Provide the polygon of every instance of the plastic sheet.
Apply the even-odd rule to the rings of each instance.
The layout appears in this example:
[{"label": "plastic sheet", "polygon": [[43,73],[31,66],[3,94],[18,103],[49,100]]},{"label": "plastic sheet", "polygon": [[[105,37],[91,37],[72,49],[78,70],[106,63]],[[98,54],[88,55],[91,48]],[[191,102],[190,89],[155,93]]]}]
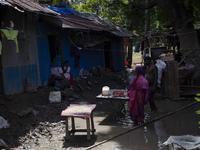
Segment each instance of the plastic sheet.
[{"label": "plastic sheet", "polygon": [[157,61],[158,62],[154,65],[156,65],[158,69],[158,78],[157,82],[160,83],[161,83],[162,74],[162,70],[166,68],[166,63],[163,61],[159,59],[155,61]]},{"label": "plastic sheet", "polygon": [[61,102],[61,92],[59,91],[54,91],[50,92],[49,98],[49,102],[52,103]]},{"label": "plastic sheet", "polygon": [[184,136],[170,136],[167,141],[163,143],[163,145],[167,145],[176,144],[180,146],[185,149],[190,150],[200,148],[200,137],[198,136],[186,135],[182,135]]},{"label": "plastic sheet", "polygon": [[10,127],[10,124],[6,121],[8,120],[5,120],[1,115],[0,117],[0,130],[2,128],[6,128]]},{"label": "plastic sheet", "polygon": [[193,74],[194,76],[195,66],[192,64],[186,64],[185,66],[178,68],[179,78],[179,83],[180,85],[184,85],[187,84],[187,80],[192,78]]}]

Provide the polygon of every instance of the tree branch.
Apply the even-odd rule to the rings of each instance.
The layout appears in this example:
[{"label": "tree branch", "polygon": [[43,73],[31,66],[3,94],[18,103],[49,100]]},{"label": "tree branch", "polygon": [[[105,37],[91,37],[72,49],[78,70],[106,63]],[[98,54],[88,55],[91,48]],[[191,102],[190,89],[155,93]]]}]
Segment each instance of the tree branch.
[{"label": "tree branch", "polygon": [[132,8],[144,9],[143,10],[152,8],[157,5],[156,1],[154,0],[151,2],[150,1],[148,5],[142,4],[138,4],[134,2],[130,2],[131,6],[132,4]]},{"label": "tree branch", "polygon": [[108,6],[113,6],[114,4],[118,6],[120,5],[124,7],[126,7],[130,5],[133,7],[131,8],[134,8],[143,9],[143,10],[152,8],[158,4],[154,1],[156,0],[153,0],[153,1],[148,4],[149,5],[134,3],[136,2],[130,2],[127,4],[121,1],[116,1],[112,3],[108,4]]}]

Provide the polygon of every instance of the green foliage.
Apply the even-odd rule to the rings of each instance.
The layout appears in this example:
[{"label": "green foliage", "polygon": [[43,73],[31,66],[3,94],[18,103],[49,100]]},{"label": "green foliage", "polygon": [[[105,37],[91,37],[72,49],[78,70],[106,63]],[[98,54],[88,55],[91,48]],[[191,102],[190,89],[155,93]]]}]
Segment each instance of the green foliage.
[{"label": "green foliage", "polygon": [[127,29],[133,31],[134,29],[137,33],[138,31],[143,32],[144,30],[144,19],[145,21],[144,14],[144,10],[135,9],[134,10],[130,4],[129,5],[130,0],[114,0],[116,1],[110,0],[74,0],[74,3],[70,5],[74,8],[74,9],[80,12],[89,12],[94,13],[114,23]]},{"label": "green foliage", "polygon": [[200,93],[199,93],[197,94],[196,95],[196,96],[200,96]]},{"label": "green foliage", "polygon": [[198,101],[200,101],[200,93],[196,94],[196,96],[199,96],[194,98]]},{"label": "green foliage", "polygon": [[195,97],[196,100],[199,101],[200,101],[200,98],[199,97]]},{"label": "green foliage", "polygon": [[72,7],[76,10],[80,12],[89,12],[94,13],[100,16],[104,16],[106,12],[107,9],[106,4],[107,6],[107,1],[105,0],[76,0],[72,5]]},{"label": "green foliage", "polygon": [[[146,0],[51,0],[47,3],[50,5],[56,5],[60,3],[61,2],[65,2],[67,6],[71,8],[80,12],[89,12],[94,13],[110,21],[127,29],[131,31],[133,31],[139,34],[144,32],[145,18],[145,10],[135,6],[134,4],[140,5],[144,5]],[[158,28],[164,28],[164,26],[170,19],[167,13],[161,8],[157,6],[156,6],[150,9],[150,30],[154,30]],[[180,0],[179,3],[180,3],[180,7],[183,6],[193,14],[195,18],[194,22],[194,26],[200,28],[199,21],[200,23],[200,0]],[[169,1],[170,4],[170,0],[165,0]]]},{"label": "green foliage", "polygon": [[154,9],[154,16],[152,14],[151,18],[152,16],[155,17],[154,20],[156,24],[157,22],[157,26],[154,28],[150,28],[153,29],[154,29],[158,27],[162,27],[163,29],[163,27],[169,19],[169,17],[166,13],[165,11],[160,8],[156,6]]},{"label": "green foliage", "polygon": [[58,5],[62,0],[52,0],[48,1],[47,2],[45,1],[40,1],[41,4],[48,4],[52,6]]},{"label": "green foliage", "polygon": [[199,110],[195,112],[198,114],[200,114],[200,110]]},{"label": "green foliage", "polygon": [[[200,102],[200,93],[199,93],[195,95],[199,97],[195,97],[196,100]],[[200,110],[199,110],[195,112],[198,114],[200,114]],[[200,120],[199,123],[197,124],[200,124]],[[200,128],[200,127],[199,126],[199,128]]]}]

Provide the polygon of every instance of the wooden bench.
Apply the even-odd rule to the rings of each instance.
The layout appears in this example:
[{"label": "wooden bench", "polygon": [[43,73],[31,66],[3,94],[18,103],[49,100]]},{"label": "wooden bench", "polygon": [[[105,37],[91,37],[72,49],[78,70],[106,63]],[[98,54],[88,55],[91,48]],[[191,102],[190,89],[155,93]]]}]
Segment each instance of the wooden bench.
[{"label": "wooden bench", "polygon": [[[66,109],[62,111],[61,116],[63,116],[65,117],[66,127],[66,140],[69,140],[70,136],[70,134],[75,134],[75,132],[87,132],[87,140],[90,140],[91,138],[91,137],[90,133],[94,134],[95,130],[94,128],[93,113],[94,108],[95,110],[96,104],[82,105],[74,104],[70,104],[70,106]],[[88,129],[76,129],[75,126],[75,117],[84,118],[86,119],[86,128]],[[68,123],[69,117],[71,117],[72,128],[70,131],[69,128]],[[90,121],[91,123],[91,129],[90,126]]]}]

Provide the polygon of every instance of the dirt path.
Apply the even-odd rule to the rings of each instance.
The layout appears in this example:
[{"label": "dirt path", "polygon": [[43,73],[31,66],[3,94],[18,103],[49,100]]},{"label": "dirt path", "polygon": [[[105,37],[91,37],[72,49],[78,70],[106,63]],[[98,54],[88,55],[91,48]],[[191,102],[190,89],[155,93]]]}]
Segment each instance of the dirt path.
[{"label": "dirt path", "polygon": [[[11,127],[0,129],[0,137],[7,145],[12,150],[24,149],[45,150],[76,149],[84,149],[121,134],[135,127],[134,126],[127,112],[125,116],[124,116],[113,119],[113,107],[109,101],[101,101],[96,99],[96,96],[100,94],[103,86],[107,85],[112,89],[120,89],[125,88],[126,84],[127,71],[122,71],[124,72],[108,73],[101,76],[93,76],[77,81],[83,89],[75,86],[74,87],[72,96],[64,99],[59,103],[49,103],[49,93],[55,89],[51,88],[40,88],[37,92],[31,93],[25,93],[14,95],[0,96],[0,113],[3,118],[7,120]],[[61,111],[67,108],[71,104],[98,104],[94,111],[94,124],[96,131],[92,139],[88,141],[86,133],[77,132],[73,137],[72,135],[69,141],[65,141],[65,118],[61,116]],[[158,113],[154,113],[150,112],[149,104],[145,106],[145,122],[148,122],[156,118],[161,117],[167,114],[194,102],[194,98],[188,98],[183,101],[173,101],[168,99],[164,99],[158,95],[154,99],[159,110]],[[86,128],[86,121],[82,118],[75,118],[75,124],[77,129],[82,129]],[[126,104],[126,110],[128,110],[128,101]],[[90,84],[90,88],[88,88],[88,80]],[[72,124],[69,121],[70,129]]]},{"label": "dirt path", "polygon": [[[53,87],[44,88],[40,87],[37,92],[16,94],[17,95],[5,95],[0,97],[0,113],[3,118],[8,121],[10,128],[0,128],[0,139],[2,139],[10,149],[16,150],[19,149],[61,149],[65,147],[72,149],[76,147],[80,147],[90,146],[92,143],[104,140],[113,134],[107,134],[110,127],[104,126],[99,127],[99,123],[110,113],[111,104],[107,102],[97,101],[95,99],[97,95],[101,93],[102,87],[106,85],[112,88],[116,88],[120,89],[126,87],[126,83],[124,82],[126,78],[126,74],[123,70],[122,72],[114,73],[110,72],[99,76],[89,76],[85,79],[77,79],[77,81],[73,88],[72,95],[63,99],[60,103],[49,103],[49,95],[51,91],[54,91]],[[61,111],[65,109],[71,104],[97,104],[94,114],[95,125],[97,137],[88,144],[87,142],[86,133],[81,133],[76,136],[70,140],[72,142],[63,141],[65,136],[65,118],[61,116]],[[76,121],[76,128],[86,128],[86,123],[84,119],[78,118]],[[83,143],[87,145],[79,145],[83,142]],[[76,141],[83,141],[79,142]]]},{"label": "dirt path", "polygon": [[141,53],[135,53],[137,54],[133,54],[132,61],[132,68],[135,68],[136,66],[136,64],[141,64],[142,62],[142,58],[140,54]]}]

